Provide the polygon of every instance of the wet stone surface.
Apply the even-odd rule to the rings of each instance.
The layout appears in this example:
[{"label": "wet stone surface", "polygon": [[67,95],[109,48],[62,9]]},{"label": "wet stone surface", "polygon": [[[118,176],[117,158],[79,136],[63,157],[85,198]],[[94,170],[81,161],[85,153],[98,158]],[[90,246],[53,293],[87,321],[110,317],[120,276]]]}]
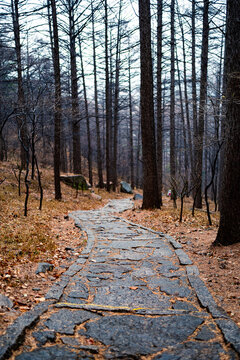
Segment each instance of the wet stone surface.
[{"label": "wet stone surface", "polygon": [[76,311],[72,311],[63,309],[59,311],[52,314],[51,317],[46,320],[44,324],[48,328],[57,332],[61,334],[64,334],[73,335],[75,326],[80,324],[90,319],[94,319],[98,316],[90,312],[82,310]]},{"label": "wet stone surface", "polygon": [[205,343],[187,342],[187,343],[179,345],[175,347],[171,350],[164,352],[163,354],[153,358],[153,360],[177,360],[181,359],[188,360],[220,360],[222,356],[227,354],[219,343]]},{"label": "wet stone surface", "polygon": [[82,359],[89,360],[95,359],[90,355],[89,355],[83,351],[78,351],[80,352],[76,353],[72,351],[68,348],[63,346],[51,346],[53,347],[48,347],[40,349],[33,350],[32,352],[24,353],[16,357],[17,360],[54,360],[52,359],[59,360],[78,360]]},{"label": "wet stone surface", "polygon": [[102,209],[94,211],[77,211],[71,214],[77,226],[87,233],[88,243],[77,260],[70,266],[56,283],[49,290],[45,297],[53,301],[38,304],[34,310],[25,313],[12,324],[4,335],[0,336],[0,360],[9,358],[13,350],[11,359],[26,360],[110,359],[141,360],[235,360],[239,358],[240,348],[240,329],[216,304],[211,294],[201,279],[197,268],[183,251],[180,244],[170,237],[130,223],[114,216],[117,211],[122,211],[132,206],[130,199],[113,200]]},{"label": "wet stone surface", "polygon": [[123,286],[113,286],[109,287],[102,287],[97,290],[97,293],[94,299],[94,303],[98,304],[127,306],[132,307],[158,307],[160,308],[165,307],[169,307],[171,305],[166,297],[161,298],[148,289],[144,288],[139,288],[139,286],[136,290],[134,286],[130,288]]},{"label": "wet stone surface", "polygon": [[185,315],[177,317],[173,316],[170,318],[166,317],[152,318],[146,318],[130,315],[124,315],[120,316],[107,316],[95,322],[86,324],[86,335],[94,338],[106,345],[110,345],[109,352],[117,354],[131,355],[136,354],[144,355],[151,354],[162,349],[164,347],[176,344],[187,339],[203,321],[201,318]]}]

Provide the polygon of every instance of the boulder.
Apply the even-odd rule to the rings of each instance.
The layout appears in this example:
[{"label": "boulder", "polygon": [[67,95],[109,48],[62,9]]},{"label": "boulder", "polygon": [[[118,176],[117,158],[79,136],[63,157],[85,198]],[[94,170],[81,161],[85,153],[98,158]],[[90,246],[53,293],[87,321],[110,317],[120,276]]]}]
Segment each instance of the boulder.
[{"label": "boulder", "polygon": [[133,200],[142,200],[143,198],[144,197],[140,194],[136,193],[137,194],[134,194]]},{"label": "boulder", "polygon": [[40,263],[39,262],[38,267],[36,271],[36,274],[43,273],[47,272],[45,271],[49,271],[53,270],[53,265],[49,263],[46,263],[42,262],[44,263]]},{"label": "boulder", "polygon": [[132,188],[131,188],[130,184],[124,181],[121,181],[120,184],[121,188],[120,186],[120,191],[124,193],[131,194],[133,194]]},{"label": "boulder", "polygon": [[6,296],[2,294],[0,294],[0,308],[6,308],[11,309],[13,307],[13,303],[11,299],[10,299]]},{"label": "boulder", "polygon": [[89,198],[91,198],[95,200],[100,201],[102,200],[102,197],[101,196],[96,194],[93,192],[92,191],[89,195]]},{"label": "boulder", "polygon": [[83,175],[78,174],[80,175],[64,175],[60,176],[60,180],[67,185],[72,187],[73,188],[77,190],[87,190],[89,187],[86,180]]}]

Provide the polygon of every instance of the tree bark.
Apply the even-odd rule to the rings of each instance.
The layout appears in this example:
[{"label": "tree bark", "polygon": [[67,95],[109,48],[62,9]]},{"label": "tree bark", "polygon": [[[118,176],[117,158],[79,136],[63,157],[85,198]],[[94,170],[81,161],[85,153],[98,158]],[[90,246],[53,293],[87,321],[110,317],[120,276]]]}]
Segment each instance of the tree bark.
[{"label": "tree bark", "polygon": [[223,173],[223,182],[221,196],[220,226],[214,244],[228,245],[236,243],[240,241],[240,213],[239,209],[240,199],[240,140],[240,89],[239,85],[240,69],[240,40],[239,36],[240,30],[240,9],[238,0],[228,0],[227,5],[226,45],[225,59],[226,73],[226,111],[225,134],[224,166]]},{"label": "tree bark", "polygon": [[108,7],[107,0],[105,0],[104,7],[105,5],[105,20],[104,18],[105,26],[105,107],[106,129],[106,187],[108,192],[110,192],[110,133],[111,129],[110,124],[110,94],[109,77],[109,73],[108,40]]},{"label": "tree bark", "polygon": [[96,54],[95,35],[94,18],[93,3],[91,0],[92,21],[92,31],[93,51],[93,57],[94,77],[94,92],[95,112],[96,127],[97,145],[97,162],[99,187],[102,188],[104,187],[103,181],[102,166],[102,155],[101,144],[100,131],[99,114],[98,97],[97,76]]},{"label": "tree bark", "polygon": [[81,46],[81,42],[80,35],[79,36],[79,49],[81,66],[82,74],[83,87],[84,95],[85,112],[86,116],[87,133],[88,145],[88,164],[89,182],[92,186],[93,184],[92,163],[92,151],[91,140],[90,125],[90,121],[88,107],[87,93],[86,88],[85,77],[83,61]]},{"label": "tree bark", "polygon": [[153,96],[153,78],[152,65],[151,42],[151,27],[150,4],[150,0],[139,0],[139,16],[140,38],[140,52],[141,74],[141,79],[140,94],[141,98],[140,102],[141,108],[141,118],[142,140],[143,164],[143,202],[142,209],[159,208],[160,206],[158,189],[157,176],[156,154],[155,137],[154,115]]},{"label": "tree bark", "polygon": [[22,69],[22,61],[21,48],[20,35],[19,12],[19,0],[11,0],[11,5],[13,25],[14,36],[15,46],[15,50],[17,61],[17,73],[18,95],[18,110],[17,121],[18,127],[20,131],[21,145],[21,151],[20,155],[21,161],[21,166],[24,170],[26,168],[27,160],[26,150],[25,152],[24,146],[27,147],[28,139],[26,120],[26,106],[24,92],[23,84]]},{"label": "tree bark", "polygon": [[157,17],[158,15],[157,34],[157,164],[158,184],[158,188],[160,207],[162,204],[162,175],[163,177],[162,170],[162,165],[163,161],[162,154],[163,149],[162,120],[162,46],[163,20],[162,22],[163,5],[162,0],[158,1]]},{"label": "tree bark", "polygon": [[193,155],[192,136],[190,123],[189,104],[188,90],[187,81],[187,65],[186,56],[185,43],[185,39],[183,25],[181,18],[181,15],[178,10],[178,15],[179,23],[181,31],[182,42],[183,62],[184,82],[184,90],[185,108],[187,127],[187,139],[188,139],[187,143],[187,147],[189,151],[188,153],[189,155],[191,170],[192,171],[194,167],[193,166]]},{"label": "tree bark", "polygon": [[60,69],[59,50],[58,27],[57,20],[56,5],[55,0],[50,0],[51,4],[52,15],[53,27],[53,60],[55,87],[55,98],[54,121],[54,172],[55,194],[55,199],[60,201],[61,197],[60,173],[60,158],[61,136],[61,125],[62,117],[61,88]]},{"label": "tree bark", "polygon": [[205,109],[206,105],[207,89],[207,82],[208,60],[208,53],[209,31],[209,23],[208,19],[209,5],[209,0],[204,0],[203,19],[202,43],[201,62],[201,69],[200,92],[199,110],[198,127],[196,143],[196,160],[195,158],[197,181],[198,184],[197,189],[198,189],[196,199],[196,208],[202,208],[202,190],[201,192],[202,184],[202,175],[203,153],[203,147],[204,127]]},{"label": "tree bark", "polygon": [[[174,183],[176,180],[176,173],[175,152],[175,27],[174,23],[175,13],[175,0],[171,0],[171,74],[170,97],[170,183]],[[171,197],[175,204],[176,198],[176,196],[174,188],[172,188]]]},{"label": "tree bark", "polygon": [[128,72],[129,98],[129,126],[130,134],[129,132],[130,146],[130,180],[132,189],[134,189],[135,184],[134,175],[134,157],[133,138],[133,121],[132,102],[132,98],[131,79],[131,62],[130,49],[129,51],[128,68]]},{"label": "tree bark", "polygon": [[115,63],[115,83],[114,102],[114,106],[113,123],[114,127],[113,142],[113,176],[113,190],[116,191],[117,183],[117,166],[118,144],[118,134],[119,112],[119,88],[120,66],[120,57],[121,35],[120,29],[121,23],[121,16],[122,0],[120,0],[119,5],[118,25],[117,32],[116,58]]},{"label": "tree bark", "polygon": [[72,0],[68,0],[69,24],[70,53],[71,75],[71,89],[72,111],[72,130],[73,152],[73,173],[77,174],[81,173],[82,169],[81,168],[81,157],[80,134],[80,117],[78,95],[78,79],[77,75],[76,52],[76,33],[75,29],[74,8],[74,4]]}]

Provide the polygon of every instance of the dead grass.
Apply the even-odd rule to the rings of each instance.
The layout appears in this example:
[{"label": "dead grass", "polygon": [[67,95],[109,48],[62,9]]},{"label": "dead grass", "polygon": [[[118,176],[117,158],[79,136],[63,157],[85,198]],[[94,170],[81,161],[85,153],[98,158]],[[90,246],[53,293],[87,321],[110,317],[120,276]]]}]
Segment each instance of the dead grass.
[{"label": "dead grass", "polygon": [[[96,193],[102,197],[101,201],[92,198],[89,191],[79,192],[77,197],[74,189],[62,184],[62,202],[54,199],[53,169],[41,169],[44,194],[42,210],[38,210],[39,206],[39,195],[37,179],[31,181],[27,217],[24,216],[24,205],[25,197],[24,172],[22,176],[21,196],[18,195],[17,181],[12,170],[15,164],[10,162],[0,162],[0,181],[6,179],[0,186],[0,293],[7,295],[14,303],[14,311],[0,312],[0,327],[2,331],[12,322],[21,311],[27,311],[36,303],[42,300],[49,287],[61,274],[64,270],[61,266],[66,264],[70,266],[80,253],[86,241],[85,233],[74,227],[73,221],[65,218],[68,212],[76,210],[90,210],[104,206],[110,198],[122,197],[124,194],[109,194],[103,190],[95,189]],[[37,264],[42,261],[46,261],[54,264],[54,271],[47,274],[35,275]],[[69,252],[66,247],[74,248],[75,252]]]}]

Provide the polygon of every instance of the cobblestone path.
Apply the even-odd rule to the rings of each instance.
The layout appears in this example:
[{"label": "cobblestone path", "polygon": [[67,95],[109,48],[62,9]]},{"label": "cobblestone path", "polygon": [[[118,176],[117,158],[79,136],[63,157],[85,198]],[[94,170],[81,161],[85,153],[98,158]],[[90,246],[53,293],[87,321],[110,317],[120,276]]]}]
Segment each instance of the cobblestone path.
[{"label": "cobblestone path", "polygon": [[88,242],[80,257],[69,268],[47,293],[45,301],[17,319],[0,339],[0,359],[8,358],[20,360],[83,359],[112,359],[197,360],[239,359],[240,347],[240,329],[216,304],[209,291],[199,277],[198,270],[181,248],[181,246],[170,237],[128,222],[112,214],[117,211],[121,211],[132,206],[130,199],[112,201],[102,209],[97,211],[78,211],[71,214],[77,225],[87,232]]}]

